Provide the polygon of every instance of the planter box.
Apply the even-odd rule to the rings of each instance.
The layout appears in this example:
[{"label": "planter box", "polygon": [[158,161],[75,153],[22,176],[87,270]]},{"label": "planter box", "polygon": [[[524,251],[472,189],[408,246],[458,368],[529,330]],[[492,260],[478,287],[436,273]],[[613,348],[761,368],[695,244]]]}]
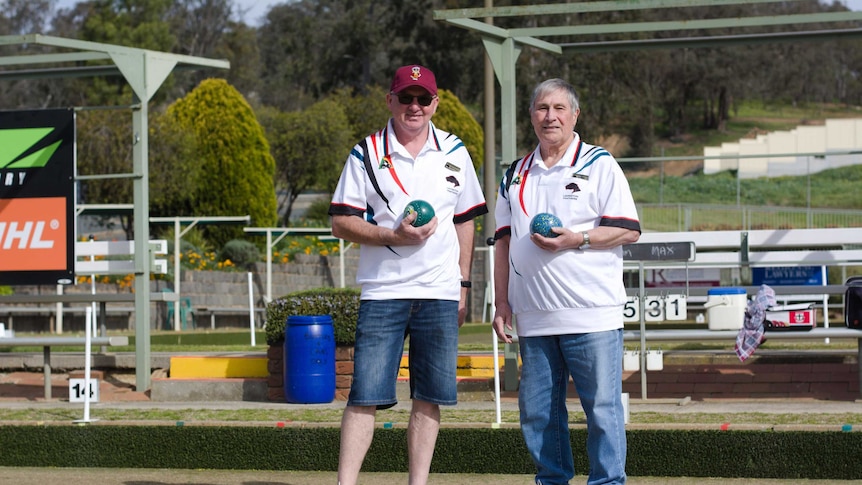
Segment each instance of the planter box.
[{"label": "planter box", "polygon": [[[283,343],[269,346],[267,352],[269,376],[267,382],[267,400],[273,402],[286,402],[284,391],[283,358]],[[335,371],[336,375],[335,392],[335,401],[346,401],[352,384],[353,364],[353,346],[345,346],[337,345],[335,351]]]}]

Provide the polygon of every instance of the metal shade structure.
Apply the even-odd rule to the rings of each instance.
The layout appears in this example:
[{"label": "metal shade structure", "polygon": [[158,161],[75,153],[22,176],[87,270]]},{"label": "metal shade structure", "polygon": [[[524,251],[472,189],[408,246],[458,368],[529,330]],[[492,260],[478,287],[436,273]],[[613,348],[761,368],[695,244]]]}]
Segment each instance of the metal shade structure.
[{"label": "metal shade structure", "polygon": [[[598,52],[665,48],[712,47],[745,43],[819,41],[862,37],[862,28],[847,28],[846,23],[862,21],[862,12],[833,12],[706,19],[691,19],[670,21],[556,26],[506,29],[485,23],[484,19],[507,17],[527,17],[655,9],[795,2],[804,0],[609,0],[555,4],[438,10],[433,11],[434,20],[443,21],[479,33],[501,89],[501,151],[502,161],[516,160],[516,62],[523,47],[528,46],[561,55],[563,51]],[[845,22],[844,28],[804,32],[796,31],[753,34],[749,31],[735,35],[725,35],[710,37],[689,37],[588,42],[557,42],[562,39],[588,35],[662,33],[692,30],[731,29],[761,27],[794,26],[814,23],[823,24]],[[553,37],[556,42],[547,41],[544,37]]]},{"label": "metal shade structure", "polygon": [[[148,103],[168,76],[175,70],[201,69],[205,68],[230,69],[229,61],[181,55],[136,48],[37,34],[0,36],[0,46],[41,46],[59,49],[57,53],[22,54],[0,56],[0,81],[42,78],[67,78],[112,75],[121,75],[134,92],[135,103],[131,108],[133,121],[132,130],[133,173],[112,175],[117,178],[131,178],[133,182],[134,255],[136,336],[136,386],[140,391],[149,388],[151,368],[150,341],[150,292],[149,283],[151,270],[148,244],[149,238],[148,149]],[[87,66],[76,65],[87,61],[104,61],[105,65]],[[30,66],[51,66],[35,68]]]}]

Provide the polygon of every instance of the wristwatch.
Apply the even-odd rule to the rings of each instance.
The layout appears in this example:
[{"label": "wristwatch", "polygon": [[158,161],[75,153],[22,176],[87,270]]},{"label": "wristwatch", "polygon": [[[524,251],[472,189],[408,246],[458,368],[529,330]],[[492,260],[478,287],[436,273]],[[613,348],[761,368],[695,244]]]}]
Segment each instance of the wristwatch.
[{"label": "wristwatch", "polygon": [[582,244],[577,248],[581,250],[589,249],[590,247],[590,239],[589,235],[587,231],[582,231],[583,240]]},{"label": "wristwatch", "polygon": [[460,282],[460,286],[463,288],[472,288],[472,281],[466,280],[461,280]]}]

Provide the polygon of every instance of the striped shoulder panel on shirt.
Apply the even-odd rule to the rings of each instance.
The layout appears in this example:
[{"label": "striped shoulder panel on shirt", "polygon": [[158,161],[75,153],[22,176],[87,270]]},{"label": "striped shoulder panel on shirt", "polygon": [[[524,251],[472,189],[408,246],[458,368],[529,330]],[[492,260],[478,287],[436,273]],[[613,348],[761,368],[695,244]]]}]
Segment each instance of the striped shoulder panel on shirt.
[{"label": "striped shoulder panel on shirt", "polygon": [[589,149],[584,150],[580,156],[578,172],[589,167],[598,160],[603,157],[612,157],[612,155],[603,148],[599,146],[590,145],[584,144],[584,147]]},{"label": "striped shoulder panel on shirt", "polygon": [[[584,145],[590,148],[585,150],[580,159],[582,164],[578,172],[592,165],[604,157],[614,158],[609,152],[600,146],[588,145]],[[617,227],[641,232],[640,224],[638,220],[629,218],[619,217],[602,216],[599,222],[599,226],[613,227]]]},{"label": "striped shoulder panel on shirt", "polygon": [[457,135],[440,130],[435,128],[434,134],[435,140],[440,150],[444,152],[445,155],[449,155],[462,148],[466,150],[466,146],[463,142]]},{"label": "striped shoulder panel on shirt", "polygon": [[[375,191],[384,203],[390,212],[395,213],[390,207],[388,198],[385,196],[380,188],[372,162],[372,156],[370,156],[368,142],[370,138],[376,153],[377,143],[382,134],[382,130],[367,137],[354,147],[351,154],[362,162],[365,172]],[[328,211],[329,215],[350,215],[361,216],[368,209],[362,209],[345,204],[338,204],[332,203]]]}]

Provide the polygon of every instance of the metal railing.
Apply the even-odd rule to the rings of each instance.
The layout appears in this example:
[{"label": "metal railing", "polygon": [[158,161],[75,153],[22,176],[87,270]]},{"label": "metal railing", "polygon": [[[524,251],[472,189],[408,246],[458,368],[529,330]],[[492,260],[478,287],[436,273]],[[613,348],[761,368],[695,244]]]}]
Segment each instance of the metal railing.
[{"label": "metal railing", "polygon": [[659,204],[637,204],[642,229],[651,232],[671,232],[717,230],[738,230],[806,228],[862,227],[862,210],[853,210],[723,205],[699,204],[682,203]]}]

